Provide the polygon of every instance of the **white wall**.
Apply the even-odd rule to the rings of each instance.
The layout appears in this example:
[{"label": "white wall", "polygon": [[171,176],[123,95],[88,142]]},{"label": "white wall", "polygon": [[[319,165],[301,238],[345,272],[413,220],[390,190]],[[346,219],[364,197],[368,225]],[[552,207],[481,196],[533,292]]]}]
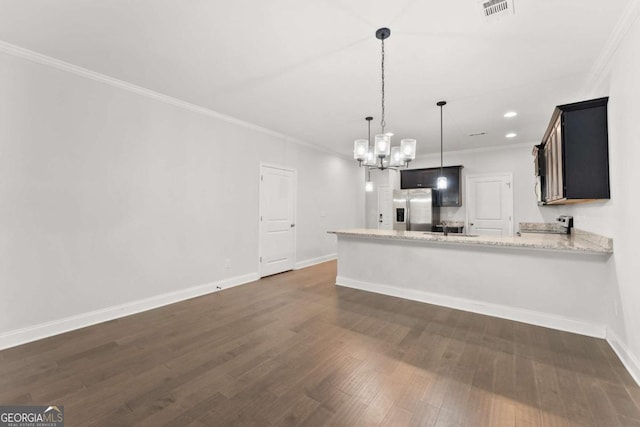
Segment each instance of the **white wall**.
[{"label": "white wall", "polygon": [[603,338],[605,334],[605,311],[602,304],[607,276],[607,255],[493,246],[349,236],[341,235],[338,242],[339,255],[337,284],[379,293],[436,304]]},{"label": "white wall", "polygon": [[301,263],[336,254],[335,236],[325,234],[328,229],[363,226],[364,188],[359,169],[353,161],[318,151],[254,127],[235,124],[85,77],[0,52],[0,254],[0,335],[85,313],[213,282],[255,276],[258,269],[258,218],[259,164],[263,162],[297,169],[297,262]]},{"label": "white wall", "polygon": [[640,208],[640,169],[637,164],[640,159],[640,47],[640,18],[636,18],[634,23],[619,46],[613,58],[609,94],[610,98],[608,109],[611,200],[593,204],[577,205],[572,208],[572,213],[582,228],[612,237],[614,241],[614,254],[610,261],[609,297],[605,303],[609,316],[609,340],[640,383],[640,267],[639,257],[640,229],[638,215]]}]

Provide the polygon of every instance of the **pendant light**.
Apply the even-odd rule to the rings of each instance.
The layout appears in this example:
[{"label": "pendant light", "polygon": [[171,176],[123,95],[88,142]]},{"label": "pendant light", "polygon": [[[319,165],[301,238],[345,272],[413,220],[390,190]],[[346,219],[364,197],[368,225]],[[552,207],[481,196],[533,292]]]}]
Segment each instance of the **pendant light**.
[{"label": "pendant light", "polygon": [[[385,118],[385,55],[384,40],[390,37],[390,28],[379,28],[375,34],[377,39],[381,40],[381,134],[375,135],[373,147],[370,146],[370,136],[366,151],[365,149],[365,140],[359,139],[354,142],[354,159],[357,160],[360,166],[364,165],[370,168],[376,168],[381,170],[390,169],[396,170],[400,167],[407,167],[410,161],[414,160],[416,155],[416,139],[402,139],[399,147],[391,147],[391,137],[393,134],[389,132],[385,132],[386,123]],[[368,158],[370,149],[372,152],[374,163]]]},{"label": "pendant light", "polygon": [[365,184],[365,191],[368,192],[373,192],[374,188],[374,185],[372,181],[371,182],[370,169],[368,169],[367,172],[367,178]]},{"label": "pendant light", "polygon": [[[375,166],[376,160],[374,154],[373,147],[371,147],[371,122],[373,119],[373,117],[369,116],[365,118],[368,125],[368,138],[366,141],[367,146],[364,161],[364,163],[366,166]],[[365,192],[373,192],[374,188],[373,182],[371,181],[371,177],[370,168],[368,167],[367,170],[367,175],[365,185]]]},{"label": "pendant light", "polygon": [[441,190],[446,189],[448,185],[447,180],[443,173],[443,106],[446,105],[446,101],[440,101],[436,103],[440,108],[440,154],[441,160],[440,175],[437,179],[437,189]]}]

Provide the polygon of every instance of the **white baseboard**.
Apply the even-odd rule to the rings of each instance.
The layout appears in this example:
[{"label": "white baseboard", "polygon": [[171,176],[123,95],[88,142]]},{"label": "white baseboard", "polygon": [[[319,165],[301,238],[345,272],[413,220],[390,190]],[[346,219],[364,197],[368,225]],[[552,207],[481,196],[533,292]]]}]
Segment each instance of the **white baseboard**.
[{"label": "white baseboard", "polygon": [[258,280],[260,276],[256,273],[244,275],[168,293],[97,310],[20,329],[0,334],[0,350],[16,346],[81,328],[160,307],[233,287]]},{"label": "white baseboard", "polygon": [[604,338],[606,334],[606,329],[605,325],[591,323],[580,320],[568,318],[546,313],[461,298],[412,289],[401,288],[393,286],[360,281],[339,276],[335,279],[337,285],[417,301],[492,316],[574,333],[599,338]]},{"label": "white baseboard", "polygon": [[294,268],[297,269],[295,270],[311,266],[332,260],[338,259],[337,258],[337,253],[332,253],[334,254],[330,254],[323,256],[319,257],[298,262],[297,261]]},{"label": "white baseboard", "polygon": [[618,335],[609,328],[606,330],[606,340],[614,351],[636,383],[640,386],[640,360],[632,353],[624,342],[620,339]]}]

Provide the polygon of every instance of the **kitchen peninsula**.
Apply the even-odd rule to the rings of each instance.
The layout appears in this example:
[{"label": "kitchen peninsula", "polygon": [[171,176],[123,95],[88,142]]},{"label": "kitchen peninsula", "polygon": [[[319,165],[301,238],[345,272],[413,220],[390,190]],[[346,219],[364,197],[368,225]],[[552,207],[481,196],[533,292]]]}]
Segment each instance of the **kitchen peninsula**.
[{"label": "kitchen peninsula", "polygon": [[576,229],[571,235],[525,233],[521,236],[505,237],[463,235],[368,229],[334,230],[338,241],[338,269],[336,285],[343,286],[500,317],[601,338],[605,336],[605,318],[607,308],[602,303],[606,298],[606,283],[611,272],[610,255],[613,251],[611,239]]}]

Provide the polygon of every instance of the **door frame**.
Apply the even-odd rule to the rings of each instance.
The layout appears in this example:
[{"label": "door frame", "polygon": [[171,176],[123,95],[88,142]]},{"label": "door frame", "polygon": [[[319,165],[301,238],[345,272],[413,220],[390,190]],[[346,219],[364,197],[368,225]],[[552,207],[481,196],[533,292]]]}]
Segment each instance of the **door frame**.
[{"label": "door frame", "polygon": [[293,251],[292,258],[294,271],[296,268],[297,238],[297,169],[273,164],[260,162],[259,166],[258,181],[259,194],[258,203],[258,214],[257,218],[258,224],[258,254],[257,258],[258,270],[258,274],[259,278],[262,278],[262,263],[260,260],[262,252],[263,244],[262,234],[263,222],[261,219],[262,215],[262,178],[263,168],[277,169],[293,173],[293,196],[294,200],[293,215],[293,220],[296,225],[293,229]]},{"label": "door frame", "polygon": [[[468,195],[470,186],[469,183],[470,179],[478,178],[482,178],[501,177],[499,178],[507,177],[510,184],[509,186],[510,202],[508,207],[510,219],[509,224],[509,235],[513,237],[514,231],[514,202],[513,179],[513,172],[501,172],[499,173],[488,173],[465,175],[465,184],[464,193]],[[465,227],[466,233],[470,233],[469,221],[470,213],[470,205],[467,197],[467,203],[465,203]]]},{"label": "door frame", "polygon": [[387,188],[390,193],[390,205],[389,203],[390,212],[388,213],[390,229],[393,229],[392,213],[393,211],[393,186],[386,184],[388,185],[381,185],[377,186],[377,201],[376,218],[377,228],[378,230],[383,229],[381,226],[382,223],[379,220],[379,216],[381,212],[380,207],[380,199],[381,201],[380,193],[382,188]]}]

